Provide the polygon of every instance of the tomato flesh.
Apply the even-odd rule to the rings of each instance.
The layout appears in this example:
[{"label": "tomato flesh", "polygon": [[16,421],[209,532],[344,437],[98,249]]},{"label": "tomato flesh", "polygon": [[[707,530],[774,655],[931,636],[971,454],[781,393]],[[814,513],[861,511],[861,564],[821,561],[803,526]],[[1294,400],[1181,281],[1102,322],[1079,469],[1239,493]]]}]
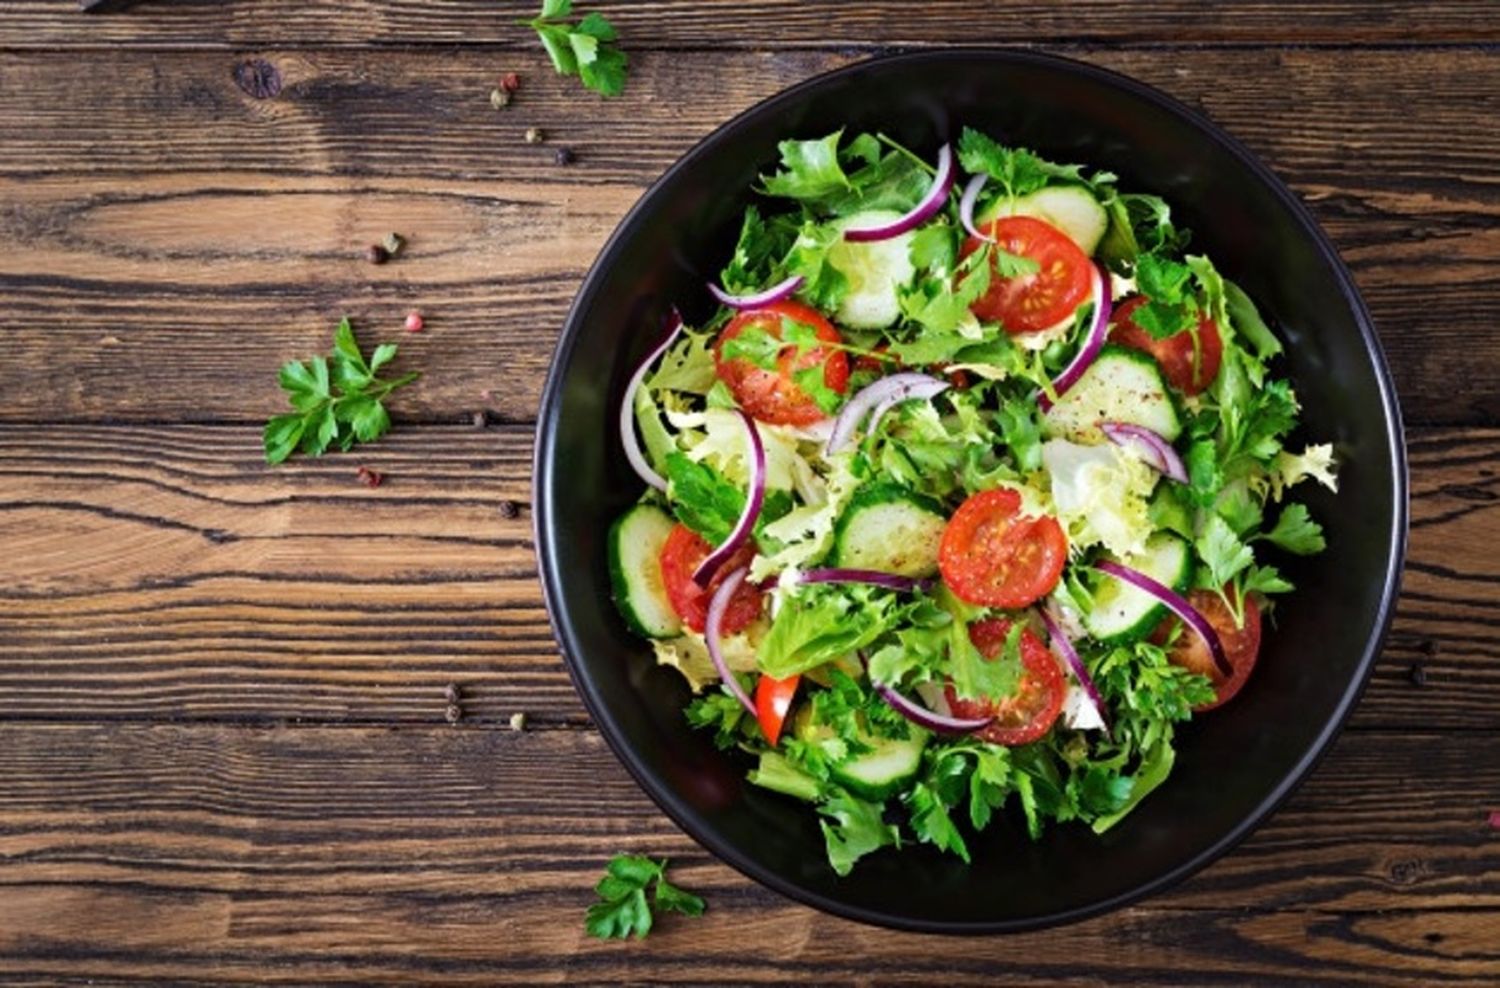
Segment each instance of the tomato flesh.
[{"label": "tomato flesh", "polygon": [[794,374],[822,365],[824,386],[840,394],[847,392],[850,370],[845,351],[813,346],[799,355],[796,346],[787,346],[777,353],[777,370],[763,369],[744,356],[725,360],[722,355],[725,344],[753,327],[764,331],[777,340],[782,339],[782,319],[812,326],[819,341],[842,344],[842,337],[827,319],[815,309],[797,302],[786,301],[739,313],[730,320],[715,346],[716,373],[729,387],[740,407],[757,420],[772,424],[806,426],[825,418],[827,413],[796,382]]},{"label": "tomato flesh", "polygon": [[1149,354],[1155,359],[1170,384],[1188,396],[1196,395],[1207,389],[1217,377],[1221,365],[1223,345],[1220,332],[1212,319],[1204,317],[1198,324],[1196,354],[1193,330],[1185,330],[1157,340],[1132,320],[1131,315],[1148,300],[1143,296],[1136,296],[1123,303],[1115,312],[1109,337],[1112,341]]},{"label": "tomato flesh", "polygon": [[966,500],[946,525],[939,547],[939,567],[944,581],[959,598],[972,604],[1009,609],[1025,607],[1051,591],[1060,579],[1067,556],[1067,539],[1059,523],[1052,516],[1022,517],[1020,494],[1010,488],[998,488],[977,493]]},{"label": "tomato flesh", "polygon": [[[1014,695],[1002,698],[960,699],[950,684],[946,689],[946,698],[953,715],[966,718],[995,717],[989,724],[975,732],[976,736],[993,744],[1012,746],[1030,743],[1044,737],[1059,717],[1066,693],[1065,679],[1056,658],[1030,629],[1022,630],[1019,643],[1023,670]],[[991,618],[973,623],[969,630],[970,639],[985,659],[994,660],[1000,655],[1011,628],[1011,621],[998,618]]]},{"label": "tomato flesh", "polygon": [[[727,577],[749,563],[755,552],[755,546],[748,541],[720,568],[706,589],[698,586],[692,579],[694,571],[713,549],[709,543],[686,526],[678,524],[672,530],[662,548],[660,559],[664,586],[672,607],[689,629],[702,633],[705,629],[708,606],[713,594]],[[733,634],[743,630],[762,614],[764,593],[757,587],[745,580],[735,591],[729,600],[720,630],[722,634]]]},{"label": "tomato flesh", "polygon": [[[1021,215],[994,220],[985,232],[995,238],[998,247],[1012,254],[1028,258],[1039,265],[1039,271],[1010,278],[1001,277],[993,268],[989,288],[983,296],[971,305],[971,311],[981,319],[999,323],[1012,334],[1044,330],[1069,317],[1091,294],[1093,271],[1090,259],[1066,234],[1040,219]],[[985,241],[971,235],[962,246],[961,256],[966,257],[978,250]]]},{"label": "tomato flesh", "polygon": [[799,673],[783,679],[778,679],[762,674],[757,684],[755,698],[758,720],[763,734],[772,746],[776,746],[801,677]]},{"label": "tomato flesh", "polygon": [[[1219,594],[1209,590],[1196,589],[1188,593],[1188,601],[1213,627],[1219,638],[1233,674],[1225,677],[1202,638],[1190,629],[1183,627],[1170,647],[1168,658],[1175,665],[1209,677],[1216,691],[1215,701],[1194,707],[1199,712],[1219,707],[1234,697],[1246,682],[1256,662],[1262,634],[1261,612],[1253,597],[1244,599],[1244,626],[1236,626],[1233,615]],[[1181,624],[1176,617],[1167,617],[1153,633],[1152,640],[1160,644],[1168,640],[1173,629]],[[1233,588],[1226,586],[1225,593],[1234,594]]]}]

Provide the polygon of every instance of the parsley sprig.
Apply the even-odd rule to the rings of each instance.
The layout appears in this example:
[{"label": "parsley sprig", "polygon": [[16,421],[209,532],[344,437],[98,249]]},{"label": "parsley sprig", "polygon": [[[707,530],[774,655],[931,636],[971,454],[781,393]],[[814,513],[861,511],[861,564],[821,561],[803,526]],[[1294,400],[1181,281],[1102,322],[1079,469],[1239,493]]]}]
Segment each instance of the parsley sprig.
[{"label": "parsley sprig", "polygon": [[387,343],[378,345],[368,360],[362,355],[347,316],[335,331],[332,354],[307,361],[291,361],[280,367],[279,380],[295,412],[273,417],[264,427],[263,438],[266,461],[272,464],[281,463],[299,448],[305,455],[319,456],[333,443],[346,452],[357,442],[372,442],[389,430],[392,421],[382,401],[394,390],[417,379],[420,375],[414,372],[389,380],[378,378],[378,371],[397,356],[397,344]]},{"label": "parsley sprig", "polygon": [[[701,915],[706,907],[703,899],[671,884],[665,877],[668,860],[655,861],[648,857],[622,854],[610,859],[605,875],[596,886],[599,901],[589,907],[586,916],[586,930],[592,936],[603,939],[624,939],[633,934],[639,939],[645,937],[654,926],[653,908],[695,917]],[[647,888],[655,885],[648,899]]]},{"label": "parsley sprig", "polygon": [[627,56],[614,45],[617,35],[615,28],[601,13],[592,12],[575,21],[571,20],[572,0],[543,0],[540,14],[526,24],[536,31],[559,75],[578,75],[585,86],[607,97],[619,96],[623,90],[627,69]]}]

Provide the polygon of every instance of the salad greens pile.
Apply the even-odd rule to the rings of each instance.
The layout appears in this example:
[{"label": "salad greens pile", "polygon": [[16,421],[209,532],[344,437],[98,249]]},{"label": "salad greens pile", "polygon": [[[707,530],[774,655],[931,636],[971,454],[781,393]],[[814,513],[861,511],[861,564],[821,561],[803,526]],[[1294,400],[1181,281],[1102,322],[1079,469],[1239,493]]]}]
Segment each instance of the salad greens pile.
[{"label": "salad greens pile", "polygon": [[[665,481],[614,527],[610,558],[623,615],[697,692],[684,714],[722,747],[746,753],[750,783],[808,802],[820,818],[830,865],[841,875],[877,849],[924,842],[969,861],[978,833],[1007,817],[1036,839],[1052,821],[1110,829],[1170,776],[1178,724],[1232,697],[1249,674],[1274,597],[1294,590],[1277,561],[1325,548],[1321,526],[1287,493],[1307,478],[1335,489],[1332,446],[1291,444],[1300,409],[1293,387],[1271,369],[1283,346],[1246,294],[1197,253],[1161,197],[1119,190],[1115,175],[1050,161],[966,128],[953,158],[971,178],[967,196],[939,187],[943,169],[881,135],[843,133],[781,143],[779,165],[758,180],[719,290],[740,299],[675,339],[626,398],[646,463]],[[858,395],[920,370],[933,386],[869,416]],[[686,579],[712,548],[732,545],[751,508],[744,544],[705,587]],[[1162,595],[1099,570],[1107,561],[1148,576]],[[915,224],[901,225],[935,189],[941,201]],[[1124,442],[1110,427],[1124,424],[1147,442]],[[899,711],[888,690],[932,717]],[[720,594],[732,569],[744,573],[743,585]],[[858,239],[882,223],[899,233]],[[947,721],[990,723],[955,732]]]}]

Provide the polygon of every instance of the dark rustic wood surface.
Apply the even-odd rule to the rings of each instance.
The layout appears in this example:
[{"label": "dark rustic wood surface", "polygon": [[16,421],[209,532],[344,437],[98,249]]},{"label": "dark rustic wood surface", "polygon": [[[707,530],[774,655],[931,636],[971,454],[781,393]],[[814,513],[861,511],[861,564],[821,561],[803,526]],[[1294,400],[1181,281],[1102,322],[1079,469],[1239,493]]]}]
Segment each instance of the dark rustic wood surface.
[{"label": "dark rustic wood surface", "polygon": [[[614,981],[866,983],[1500,984],[1500,762],[1500,180],[1500,23],[1487,3],[971,3],[605,3],[633,60],[626,97],[608,104],[553,76],[519,20],[531,6],[470,0],[108,2],[84,15],[73,0],[9,0],[0,16],[0,730],[0,982],[28,983],[197,981],[559,983]],[[1412,428],[1412,555],[1391,640],[1351,725],[1304,789],[1244,846],[1175,890],[1104,918],[1030,936],[962,941],[887,934],[817,914],[749,884],[677,832],[628,779],[589,724],[559,661],[537,590],[526,499],[538,383],[573,289],[609,230],[654,176],[715,125],[785,85],[888,48],[958,42],[1036,45],[1127,72],[1200,106],[1257,150],[1305,198],[1343,251],[1376,317]],[[260,461],[258,423],[279,404],[271,369],[322,348],[339,313],[352,313],[369,337],[392,337],[409,307],[427,312],[428,332],[403,340],[403,362],[427,374],[397,405],[398,430],[370,451],[268,469]],[[620,849],[667,855],[711,906],[700,922],[669,921],[645,943],[598,944],[583,937],[581,916],[603,862]],[[361,246],[395,228],[411,235],[409,255],[378,269],[360,259]],[[235,83],[235,67],[257,58],[277,69],[281,91],[258,100]],[[487,93],[507,69],[525,76],[516,104],[496,114]],[[446,684],[463,686],[463,722],[444,722]],[[388,475],[375,491],[353,477],[362,462]],[[549,132],[541,148],[520,141],[528,125]],[[566,169],[552,160],[559,144],[579,154]]]}]

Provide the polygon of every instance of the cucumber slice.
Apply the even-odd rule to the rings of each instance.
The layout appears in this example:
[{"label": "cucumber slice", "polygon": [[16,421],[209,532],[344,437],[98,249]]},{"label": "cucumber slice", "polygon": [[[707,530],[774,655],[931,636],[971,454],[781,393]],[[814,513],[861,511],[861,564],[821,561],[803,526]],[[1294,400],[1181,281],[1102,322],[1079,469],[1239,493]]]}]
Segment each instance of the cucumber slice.
[{"label": "cucumber slice", "polygon": [[881,801],[902,790],[913,781],[919,772],[927,735],[914,726],[907,740],[879,739],[866,739],[872,749],[830,767],[830,776],[856,795],[875,801]]},{"label": "cucumber slice", "polygon": [[1104,421],[1121,422],[1142,426],[1160,435],[1169,442],[1175,441],[1183,428],[1176,404],[1154,359],[1148,354],[1114,344],[1106,344],[1097,359],[1044,416],[1043,431],[1049,438],[1058,436],[1086,444],[1096,444],[1106,441],[1097,424]]},{"label": "cucumber slice", "polygon": [[[853,329],[882,329],[896,322],[901,313],[898,289],[909,285],[916,273],[910,258],[910,246],[914,233],[907,233],[881,241],[853,242],[842,239],[828,251],[827,261],[848,280],[848,290],[835,315],[836,322]],[[839,228],[875,226],[898,219],[901,214],[888,210],[868,210],[849,217],[839,224]]]},{"label": "cucumber slice", "polygon": [[830,562],[832,566],[875,570],[913,577],[924,577],[937,573],[939,545],[947,520],[938,502],[895,484],[874,484],[857,490],[835,525],[834,542]]},{"label": "cucumber slice", "polygon": [[[1103,576],[1093,595],[1093,606],[1083,620],[1084,627],[1092,637],[1103,643],[1112,644],[1137,640],[1151,633],[1165,615],[1167,608],[1154,597],[1116,578]],[[1124,559],[1123,563],[1146,574],[1166,586],[1180,592],[1187,590],[1192,574],[1192,552],[1187,541],[1171,533],[1159,532],[1148,538],[1144,553]]]},{"label": "cucumber slice", "polygon": [[999,217],[1016,215],[1036,217],[1063,231],[1088,255],[1094,253],[1109,226],[1109,217],[1105,209],[1088,189],[1079,185],[1064,184],[1048,186],[1012,200],[1002,197],[985,210],[977,220],[981,227]]},{"label": "cucumber slice", "polygon": [[[853,793],[864,798],[878,801],[883,800],[905,788],[917,775],[921,766],[921,758],[929,737],[928,733],[912,724],[906,740],[879,738],[860,732],[859,737],[870,749],[830,767],[830,776]],[[830,737],[833,730],[812,717],[812,703],[805,703],[794,718],[793,729],[798,738],[807,741]]]},{"label": "cucumber slice", "polygon": [[667,597],[661,572],[660,553],[675,524],[674,518],[661,509],[651,504],[637,504],[614,522],[609,532],[608,545],[609,566],[616,603],[627,625],[637,634],[650,638],[671,638],[682,634],[682,623]]}]

